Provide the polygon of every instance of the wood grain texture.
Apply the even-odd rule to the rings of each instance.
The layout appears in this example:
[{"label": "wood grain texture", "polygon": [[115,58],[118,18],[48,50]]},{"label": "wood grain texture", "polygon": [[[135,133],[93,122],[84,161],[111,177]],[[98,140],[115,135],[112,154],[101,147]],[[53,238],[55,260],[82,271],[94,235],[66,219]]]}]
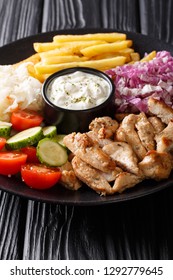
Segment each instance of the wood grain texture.
[{"label": "wood grain texture", "polygon": [[[69,207],[24,200],[1,191],[0,196],[0,259],[116,259],[173,259],[173,253],[173,220],[171,216],[173,209],[173,193],[171,188],[154,195],[122,204],[100,207]],[[173,35],[171,28],[172,22],[171,13],[173,9],[171,1],[121,0],[38,0],[0,0],[0,46],[23,37],[41,32],[71,28],[112,28],[124,30],[141,32],[172,43]]]},{"label": "wood grain texture", "polygon": [[122,259],[132,260],[139,259],[172,259],[173,255],[173,242],[171,237],[173,233],[172,228],[173,222],[170,218],[173,209],[172,204],[173,195],[172,190],[169,189],[149,197],[116,205],[93,207],[67,207],[51,205],[41,203],[29,202],[28,207],[27,215],[26,231],[24,243],[24,250],[23,259],[71,259],[69,260],[81,259],[90,260],[95,259],[99,260],[107,259],[111,260]]},{"label": "wood grain texture", "polygon": [[141,0],[143,1],[139,1],[140,15],[140,17],[141,33],[146,34],[155,38],[157,38],[169,43],[173,43],[173,31],[172,33],[173,19],[172,15],[173,9],[173,4],[172,0],[163,1],[147,0]]},{"label": "wood grain texture", "polygon": [[69,259],[69,251],[68,246],[71,222],[73,215],[74,207],[59,206],[42,203],[38,203],[31,201],[28,204],[26,229],[27,229],[25,236],[24,244],[23,259]]},{"label": "wood grain texture", "polygon": [[[5,0],[7,1],[0,0],[0,45],[4,45],[21,38],[31,35],[40,31],[40,25],[42,21],[42,6],[43,2],[39,0],[38,1],[32,0],[17,0],[19,1],[11,0]],[[22,259],[23,253],[23,245],[25,230],[26,215],[25,208],[28,202],[19,198],[4,192],[0,191],[0,259]]]},{"label": "wood grain texture", "polygon": [[41,0],[33,1],[35,0],[24,0],[26,1],[21,0],[15,1],[17,0],[0,0],[0,24],[1,28],[0,33],[0,45],[3,45],[16,40],[30,35],[35,34],[40,32],[40,28],[42,21],[42,11],[43,1]]},{"label": "wood grain texture", "polygon": [[0,259],[20,259],[22,258],[23,250],[23,240],[25,232],[26,207],[27,201],[23,200],[22,200],[18,197],[8,194],[4,192],[0,192]]},{"label": "wood grain texture", "polygon": [[[172,210],[171,202],[172,192],[168,191],[156,195],[152,197],[145,198],[119,205],[114,205],[106,207],[100,207],[87,209],[75,209],[74,218],[72,221],[71,228],[72,233],[69,242],[73,248],[77,250],[70,250],[70,257],[73,259],[83,258],[84,259],[126,259],[170,259],[172,256],[172,242],[170,238],[171,231],[169,217],[168,211]],[[160,204],[161,199],[163,204],[168,203],[168,208],[161,209]],[[170,201],[166,198],[170,194]],[[80,230],[76,231],[78,227]]]},{"label": "wood grain texture", "polygon": [[92,1],[88,0],[45,0],[44,3],[43,13],[42,32],[54,30],[74,28],[117,28],[123,30],[139,31],[138,4],[137,0],[126,1],[128,0],[96,0]]}]

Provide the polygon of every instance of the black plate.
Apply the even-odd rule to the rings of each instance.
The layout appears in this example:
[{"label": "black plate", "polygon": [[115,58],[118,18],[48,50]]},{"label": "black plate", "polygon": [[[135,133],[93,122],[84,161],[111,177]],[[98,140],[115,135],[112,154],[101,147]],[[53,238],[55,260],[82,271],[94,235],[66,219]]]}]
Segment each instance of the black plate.
[{"label": "black plate", "polygon": [[[121,194],[116,194],[112,196],[102,197],[97,194],[85,186],[76,192],[70,191],[58,185],[47,191],[37,191],[29,188],[17,177],[8,178],[4,176],[0,176],[0,189],[26,198],[51,203],[75,205],[94,205],[114,203],[125,201],[136,198],[142,197],[169,187],[173,182],[173,175],[167,180],[156,182],[151,180],[147,180]],[[24,38],[0,48],[0,64],[12,64],[24,59],[33,54],[33,43],[38,42],[51,41],[53,36],[57,34],[81,34],[85,33],[108,32],[112,32],[117,30],[105,29],[107,30],[93,29],[80,29],[78,30],[65,30],[61,31],[44,33]],[[134,44],[134,49],[140,53],[142,57],[145,52],[149,52],[153,50],[169,50],[173,55],[173,46],[170,45],[158,40],[137,33],[120,31],[126,33],[128,38],[133,40]]]}]

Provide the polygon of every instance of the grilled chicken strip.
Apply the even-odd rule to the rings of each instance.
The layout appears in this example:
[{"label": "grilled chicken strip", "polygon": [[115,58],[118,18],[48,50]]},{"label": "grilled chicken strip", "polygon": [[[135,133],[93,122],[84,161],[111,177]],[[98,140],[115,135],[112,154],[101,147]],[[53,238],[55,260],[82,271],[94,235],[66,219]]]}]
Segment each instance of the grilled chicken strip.
[{"label": "grilled chicken strip", "polygon": [[125,117],[129,115],[129,113],[116,113],[115,115],[115,119],[119,122],[121,122]]},{"label": "grilled chicken strip", "polygon": [[135,124],[136,126],[138,116],[134,114],[130,114],[124,118],[121,124],[121,128],[123,129],[123,132],[125,136],[126,141],[133,149],[135,153],[139,159],[140,160],[142,160],[147,152],[145,148],[142,144],[138,135],[135,129]]},{"label": "grilled chicken strip", "polygon": [[155,137],[157,144],[157,151],[160,152],[172,152],[173,148],[173,120],[171,120],[165,129],[161,132],[155,136]]},{"label": "grilled chicken strip", "polygon": [[89,126],[89,130],[91,130],[97,133],[99,138],[101,139],[110,138],[112,137],[119,125],[117,121],[107,116],[108,117],[104,117],[96,118],[91,122]]},{"label": "grilled chicken strip", "polygon": [[111,182],[115,181],[116,178],[119,173],[123,172],[123,170],[121,168],[117,167],[116,166],[115,170],[111,171],[108,173],[103,172],[99,170],[97,171],[101,173],[100,174],[109,182]]},{"label": "grilled chicken strip", "polygon": [[153,151],[149,151],[144,158],[139,164],[140,169],[141,169],[146,177],[147,178],[156,179],[154,180],[159,180],[168,178],[172,169],[172,158],[170,154],[166,153],[160,153],[154,150]]},{"label": "grilled chicken strip", "polygon": [[165,127],[166,126],[161,120],[161,119],[155,116],[151,116],[153,117],[148,117],[148,120],[151,124],[153,128],[154,133],[157,134],[161,132]]},{"label": "grilled chicken strip", "polygon": [[60,181],[60,185],[61,184],[68,189],[73,190],[77,190],[82,186],[82,182],[79,180],[75,174],[75,173],[70,162],[68,161],[62,166],[58,168],[61,170],[61,177],[59,183]]},{"label": "grilled chicken strip", "polygon": [[117,192],[121,193],[128,188],[130,188],[135,186],[142,181],[142,177],[137,176],[133,174],[126,172],[122,172],[117,175],[116,179],[112,188],[112,193],[116,193]]},{"label": "grilled chicken strip", "polygon": [[115,169],[116,165],[114,161],[106,154],[103,152],[101,148],[97,145],[93,145],[93,143],[86,133],[80,134],[82,133],[72,133],[64,137],[63,141],[67,148],[74,154],[87,163],[96,168],[104,172],[109,173],[110,171]]},{"label": "grilled chicken strip", "polygon": [[126,135],[123,129],[121,123],[118,128],[115,132],[114,137],[114,141],[127,142],[126,139]]},{"label": "grilled chicken strip", "polygon": [[94,168],[76,156],[75,156],[72,161],[72,165],[74,170],[77,177],[100,195],[111,195],[117,192],[121,192],[128,188],[135,186],[135,185],[141,181],[141,178],[133,174],[131,174],[127,172],[122,172],[117,175],[114,184],[112,188],[111,186],[98,170]]},{"label": "grilled chicken strip", "polygon": [[150,112],[158,117],[163,121],[161,122],[168,124],[171,119],[173,119],[173,109],[166,104],[162,101],[161,101],[153,98],[149,98],[148,102],[148,106],[149,112]]},{"label": "grilled chicken strip", "polygon": [[99,138],[97,133],[93,131],[90,131],[86,133],[88,137],[93,141],[91,142],[98,144],[101,148],[106,145],[113,142],[111,139],[107,138]]},{"label": "grilled chicken strip", "polygon": [[137,129],[138,133],[138,135],[143,145],[146,149],[147,151],[156,149],[155,148],[155,143],[154,138],[155,136],[152,125],[151,124],[148,120],[145,114],[143,112],[138,115],[137,121],[135,125]]},{"label": "grilled chicken strip", "polygon": [[94,168],[90,165],[85,162],[81,159],[79,157],[75,156],[72,161],[72,165],[75,173],[78,178],[99,194],[103,195],[110,194],[111,194],[112,189],[110,185],[107,181],[101,174],[98,170]]},{"label": "grilled chicken strip", "polygon": [[141,172],[140,171],[138,165],[138,161],[137,157],[132,148],[130,145],[124,142],[113,142],[110,144],[106,145],[103,147],[103,151],[111,157],[116,163],[119,166],[124,170],[137,175]]}]

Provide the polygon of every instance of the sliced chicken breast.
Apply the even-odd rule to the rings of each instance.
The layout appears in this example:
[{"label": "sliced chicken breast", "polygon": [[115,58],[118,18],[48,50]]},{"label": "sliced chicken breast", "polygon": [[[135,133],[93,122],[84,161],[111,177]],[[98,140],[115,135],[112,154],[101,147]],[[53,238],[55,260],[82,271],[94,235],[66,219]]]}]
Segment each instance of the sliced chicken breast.
[{"label": "sliced chicken breast", "polygon": [[134,114],[130,114],[124,118],[122,122],[121,127],[123,130],[123,132],[125,135],[126,142],[132,147],[135,153],[139,159],[140,160],[142,160],[147,152],[145,148],[142,144],[138,135],[136,131],[135,126],[137,122],[138,116]]},{"label": "sliced chicken breast", "polygon": [[153,98],[149,98],[148,102],[148,106],[149,112],[150,112],[158,117],[163,121],[161,122],[168,124],[171,119],[173,119],[173,109],[166,104],[162,101],[161,101]]},{"label": "sliced chicken breast", "polygon": [[75,173],[78,178],[84,183],[99,194],[102,195],[111,194],[112,189],[111,186],[98,170],[94,168],[85,162],[81,159],[79,157],[75,156],[72,161],[72,165]]},{"label": "sliced chicken breast", "polygon": [[157,148],[156,148],[158,152],[172,152],[173,148],[173,120],[171,121],[170,121],[166,128],[161,132],[155,136],[156,141],[157,145]]},{"label": "sliced chicken breast", "polygon": [[139,164],[140,169],[142,170],[144,175],[148,178],[159,180],[168,178],[172,169],[172,158],[170,154],[166,153],[160,153],[154,150],[153,151],[149,151],[144,158]]},{"label": "sliced chicken breast", "polygon": [[101,148],[108,144],[113,142],[114,141],[109,138],[99,138],[97,133],[96,132],[91,130],[92,131],[90,131],[86,133],[88,137],[92,140],[93,143],[98,144]]},{"label": "sliced chicken breast", "polygon": [[165,127],[166,126],[161,120],[161,119],[155,116],[151,116],[153,117],[148,117],[148,120],[151,124],[153,128],[154,133],[157,134],[161,132]]},{"label": "sliced chicken breast", "polygon": [[89,130],[91,130],[97,133],[99,138],[101,139],[110,138],[112,137],[119,125],[117,121],[107,116],[105,117],[96,118],[90,123],[89,128]]},{"label": "sliced chicken breast", "polygon": [[103,172],[99,170],[98,170],[103,177],[109,182],[111,182],[115,181],[116,178],[119,173],[123,172],[123,170],[121,168],[117,167],[116,166],[115,170],[113,170],[108,173]]},{"label": "sliced chicken breast", "polygon": [[63,141],[67,148],[74,154],[87,163],[96,168],[104,172],[105,172],[109,173],[110,171],[115,169],[116,165],[114,161],[106,154],[103,152],[101,148],[97,145],[93,145],[93,144],[90,139],[87,135],[86,133],[80,134],[82,133],[72,133],[64,137]]},{"label": "sliced chicken breast", "polygon": [[147,151],[156,149],[155,148],[155,142],[154,138],[155,136],[153,128],[151,124],[148,120],[145,114],[143,112],[139,114],[137,118],[137,122],[136,122],[135,126],[137,129],[138,135],[140,139],[140,140]]},{"label": "sliced chicken breast", "polygon": [[142,181],[142,177],[137,176],[133,174],[126,172],[122,172],[117,175],[116,179],[112,188],[112,193],[116,193],[117,192],[121,193],[125,190],[129,188],[131,188],[135,186]]},{"label": "sliced chicken breast", "polygon": [[61,170],[61,177],[59,183],[61,184],[68,189],[73,190],[77,190],[82,186],[82,182],[79,180],[75,174],[75,173],[70,162],[68,161],[62,166],[58,168]]},{"label": "sliced chicken breast", "polygon": [[123,142],[127,142],[126,139],[126,135],[123,129],[121,123],[118,128],[115,132],[114,137],[114,141]]},{"label": "sliced chicken breast", "polygon": [[103,147],[103,151],[107,154],[115,161],[117,165],[121,167],[123,170],[128,171],[135,174],[139,174],[140,172],[138,165],[138,159],[131,146],[128,144],[124,142],[113,142]]},{"label": "sliced chicken breast", "polygon": [[120,123],[125,117],[129,115],[129,113],[116,113],[115,115],[115,119]]}]

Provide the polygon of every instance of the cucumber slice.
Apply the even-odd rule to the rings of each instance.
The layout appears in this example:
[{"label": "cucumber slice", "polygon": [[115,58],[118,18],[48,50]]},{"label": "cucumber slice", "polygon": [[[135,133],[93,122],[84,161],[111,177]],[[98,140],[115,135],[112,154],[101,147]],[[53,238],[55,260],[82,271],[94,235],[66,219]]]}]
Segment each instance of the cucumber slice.
[{"label": "cucumber slice", "polygon": [[0,137],[3,137],[8,138],[10,136],[11,132],[11,127],[10,126],[0,125]]},{"label": "cucumber slice", "polygon": [[40,140],[37,146],[37,156],[41,163],[43,163],[47,165],[56,167],[61,166],[66,163],[66,162],[68,158],[67,150],[54,140],[49,138],[45,138],[41,140]]},{"label": "cucumber slice", "polygon": [[0,137],[4,137],[7,138],[10,136],[11,132],[11,130],[12,124],[7,122],[0,121]]},{"label": "cucumber slice", "polygon": [[42,127],[38,126],[36,127],[30,128],[20,132],[9,138],[6,143],[6,148],[9,149],[15,150],[16,149],[20,149],[20,148],[33,145],[39,142],[43,137]]},{"label": "cucumber slice", "polygon": [[58,142],[58,143],[64,147],[66,147],[63,142],[63,138],[67,135],[65,134],[57,134],[53,139]]},{"label": "cucumber slice", "polygon": [[57,131],[56,126],[45,126],[47,127],[43,127],[43,133],[44,137],[53,138],[57,133]]}]

